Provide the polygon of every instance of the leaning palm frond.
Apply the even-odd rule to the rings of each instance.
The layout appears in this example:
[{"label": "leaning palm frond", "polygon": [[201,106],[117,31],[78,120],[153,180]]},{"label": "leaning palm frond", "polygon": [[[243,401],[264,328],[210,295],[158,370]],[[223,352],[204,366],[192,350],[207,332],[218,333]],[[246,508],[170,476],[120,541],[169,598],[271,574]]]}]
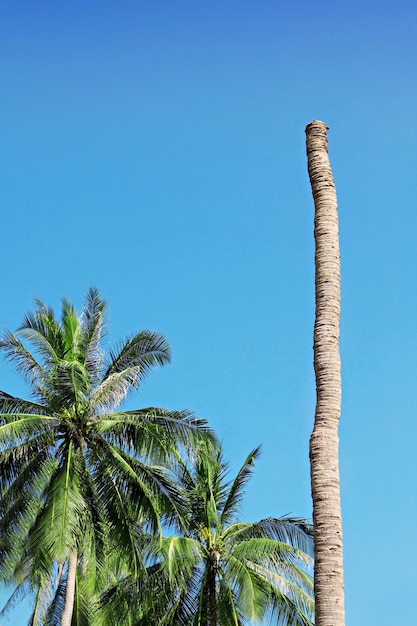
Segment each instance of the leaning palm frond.
[{"label": "leaning palm frond", "polygon": [[111,373],[122,371],[136,365],[140,365],[140,374],[138,374],[137,385],[152,368],[159,365],[162,366],[169,363],[171,359],[171,353],[169,345],[163,336],[148,330],[144,330],[137,334],[127,338],[124,342],[119,344],[118,349],[110,351],[110,361],[104,376],[106,379]]},{"label": "leaning palm frond", "polygon": [[48,415],[49,413],[42,404],[15,397],[0,390],[0,422],[4,419],[4,414],[9,414],[15,416],[21,413],[29,413],[43,415]]},{"label": "leaning palm frond", "polygon": [[41,366],[31,353],[23,344],[17,336],[6,330],[4,336],[0,338],[0,349],[8,360],[12,362],[17,372],[21,373],[26,381],[28,381],[35,389],[37,383],[42,379],[45,373]]},{"label": "leaning palm frond", "polygon": [[235,517],[239,511],[239,506],[243,497],[246,484],[252,473],[255,461],[260,456],[261,448],[260,446],[251,451],[245,460],[229,489],[226,487],[227,496],[222,507],[221,520],[223,524],[227,523],[229,519]]}]

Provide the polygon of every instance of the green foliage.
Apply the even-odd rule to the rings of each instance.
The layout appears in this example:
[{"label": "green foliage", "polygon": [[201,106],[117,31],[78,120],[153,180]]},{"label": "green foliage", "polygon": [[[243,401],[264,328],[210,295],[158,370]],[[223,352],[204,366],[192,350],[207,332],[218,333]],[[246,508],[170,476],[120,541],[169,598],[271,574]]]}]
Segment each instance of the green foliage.
[{"label": "green foliage", "polygon": [[[311,570],[312,528],[304,519],[270,518],[254,523],[239,522],[241,501],[260,449],[251,450],[233,481],[227,481],[228,468],[215,439],[203,420],[196,419],[189,411],[171,411],[157,407],[120,411],[121,405],[154,368],[170,363],[170,348],[164,337],[146,330],[130,336],[106,353],[101,345],[106,334],[105,305],[96,289],[89,289],[81,316],[67,300],[63,300],[60,320],[38,299],[15,334],[6,331],[0,339],[0,350],[31,387],[30,401],[0,391],[0,582],[14,583],[15,590],[4,610],[30,592],[35,597],[30,626],[53,626],[60,623],[73,586],[72,626],[244,626],[271,617],[281,626],[312,626],[313,608]],[[172,534],[163,537],[163,527]]]},{"label": "green foliage", "polygon": [[149,550],[148,561],[152,559],[152,565],[138,577],[127,576],[116,584],[105,597],[107,612],[102,624],[130,624],[136,626],[243,626],[274,618],[274,623],[284,626],[312,626],[314,613],[313,584],[309,572],[312,566],[312,527],[306,521],[287,517],[265,519],[255,523],[238,522],[237,518],[245,487],[259,453],[259,447],[250,453],[232,482],[226,480],[227,467],[218,448],[199,445],[193,466],[183,465],[180,482],[188,503],[188,513],[181,534],[164,538]]},{"label": "green foliage", "polygon": [[63,300],[61,319],[56,319],[53,310],[38,300],[15,334],[6,331],[0,341],[0,350],[29,384],[33,399],[27,400],[0,393],[0,580],[18,583],[19,594],[34,589],[37,595],[31,624],[56,624],[64,605],[70,554],[78,554],[73,624],[92,624],[94,599],[108,572],[108,563],[114,550],[118,555],[118,562],[137,575],[146,568],[140,539],[145,529],[159,533],[164,519],[183,520],[185,513],[183,498],[174,481],[172,471],[180,446],[194,446],[204,436],[212,437],[204,422],[186,411],[171,411],[153,408],[116,412],[131,391],[136,390],[153,368],[170,362],[170,348],[164,337],[146,329],[125,339],[106,356],[101,344],[106,331],[104,302],[96,289],[89,289],[81,316],[67,300]]}]

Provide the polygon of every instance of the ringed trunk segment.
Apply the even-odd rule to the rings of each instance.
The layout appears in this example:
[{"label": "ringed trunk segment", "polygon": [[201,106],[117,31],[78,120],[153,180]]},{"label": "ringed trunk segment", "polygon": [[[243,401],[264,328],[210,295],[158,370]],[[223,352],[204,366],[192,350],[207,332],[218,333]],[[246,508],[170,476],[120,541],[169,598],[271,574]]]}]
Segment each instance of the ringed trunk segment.
[{"label": "ringed trunk segment", "polygon": [[342,526],[340,499],[340,483],[338,454],[339,442],[338,431],[341,409],[341,370],[339,346],[340,322],[340,262],[337,201],[334,181],[328,155],[327,127],[322,121],[314,121],[306,127],[306,134],[308,169],[315,208],[314,230],[315,242],[315,293],[316,303],[314,333],[314,366],[316,381],[316,406],[314,426],[310,441],[310,462],[313,509],[315,563],[314,576],[316,626],[345,626]]}]

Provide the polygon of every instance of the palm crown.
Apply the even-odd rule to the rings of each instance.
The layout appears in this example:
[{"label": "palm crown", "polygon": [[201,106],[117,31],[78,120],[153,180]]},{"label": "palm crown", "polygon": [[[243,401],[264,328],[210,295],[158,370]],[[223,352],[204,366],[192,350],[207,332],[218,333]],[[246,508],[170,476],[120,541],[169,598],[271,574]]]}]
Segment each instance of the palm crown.
[{"label": "palm crown", "polygon": [[167,468],[175,448],[188,443],[194,444],[203,434],[210,434],[203,422],[186,411],[169,411],[158,408],[116,411],[131,390],[136,389],[151,369],[170,362],[170,347],[163,336],[146,330],[129,337],[106,356],[102,348],[102,340],[105,333],[105,304],[96,289],[89,289],[81,316],[77,314],[70,302],[63,300],[61,321],[56,319],[53,311],[38,300],[15,334],[6,332],[0,340],[0,349],[31,386],[32,400],[24,400],[0,391],[0,576],[5,580],[16,579],[36,587],[38,594],[32,619],[34,624],[44,610],[45,589],[52,587],[56,596],[47,606],[70,616],[60,623],[70,623],[72,611],[76,573],[93,563],[95,570],[105,559],[110,540],[135,572],[144,565],[138,537],[145,526],[159,531],[164,517],[174,516],[181,520],[184,514],[184,503]]},{"label": "palm crown", "polygon": [[[312,566],[312,527],[307,521],[288,517],[265,519],[255,523],[238,522],[239,509],[247,482],[259,453],[259,448],[254,449],[245,460],[233,481],[226,481],[227,467],[220,450],[204,445],[199,447],[195,461],[191,468],[184,466],[180,482],[188,500],[188,514],[182,535],[165,537],[156,548],[156,555],[150,563],[146,579],[121,581],[114,590],[110,603],[115,609],[108,623],[132,624],[136,626],[241,626],[256,623],[273,616],[276,624],[284,626],[311,626],[314,612],[313,585],[308,571]],[[115,622],[116,611],[124,619]],[[150,611],[143,612],[147,602]],[[123,616],[122,607],[127,611]],[[135,600],[137,609],[134,613]]]}]

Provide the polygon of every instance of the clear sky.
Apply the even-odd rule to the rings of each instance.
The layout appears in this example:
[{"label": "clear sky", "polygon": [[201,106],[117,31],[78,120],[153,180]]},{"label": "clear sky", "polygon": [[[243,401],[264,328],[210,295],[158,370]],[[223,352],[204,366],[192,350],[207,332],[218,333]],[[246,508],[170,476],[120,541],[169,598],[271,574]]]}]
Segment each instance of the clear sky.
[{"label": "clear sky", "polygon": [[[161,405],[172,409],[189,407],[208,419],[223,441],[225,454],[236,470],[251,448],[262,442],[263,452],[248,490],[244,516],[250,520],[286,514],[311,517],[308,452],[315,402],[312,347],[314,309],[313,206],[306,168],[304,127],[313,119],[323,119],[329,126],[329,148],[339,199],[342,266],[342,336],[343,402],[340,452],[344,527],[347,624],[361,626],[415,623],[417,498],[417,279],[417,173],[417,6],[412,0],[331,2],[262,0],[44,1],[17,1],[0,4],[1,119],[0,124],[1,279],[2,293],[0,328],[16,329],[36,295],[59,310],[62,295],[80,306],[89,285],[96,285],[110,305],[113,340],[145,327],[165,333],[173,349],[173,365],[152,375],[134,401],[135,406]],[[0,362],[0,388],[22,396],[26,390],[8,365]],[[6,624],[21,625],[27,607],[22,605]]]}]

